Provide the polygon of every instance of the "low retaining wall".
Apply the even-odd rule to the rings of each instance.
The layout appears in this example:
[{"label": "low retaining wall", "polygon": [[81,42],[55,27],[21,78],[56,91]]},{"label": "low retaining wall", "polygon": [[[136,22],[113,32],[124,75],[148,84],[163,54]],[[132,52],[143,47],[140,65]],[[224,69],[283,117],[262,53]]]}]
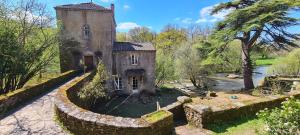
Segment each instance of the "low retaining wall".
[{"label": "low retaining wall", "polygon": [[207,127],[207,125],[215,123],[231,121],[238,119],[242,117],[252,116],[256,114],[259,111],[266,108],[272,108],[281,106],[281,103],[291,96],[293,96],[296,98],[300,98],[300,93],[299,91],[292,94],[289,96],[283,96],[270,98],[256,101],[254,101],[251,103],[247,103],[247,104],[239,102],[234,108],[213,110],[211,107],[202,105],[185,104],[184,107],[184,112],[185,110],[187,120],[190,124],[200,128]]},{"label": "low retaining wall", "polygon": [[190,103],[192,101],[191,98],[190,98],[186,96],[182,96],[177,98],[178,101],[171,104],[165,107],[164,107],[160,109],[165,110],[170,112],[174,115],[173,116],[174,121],[177,121],[186,120],[186,117],[183,106],[186,103]]},{"label": "low retaining wall", "polygon": [[165,110],[161,110],[145,115],[140,118],[130,118],[116,117],[102,114],[94,113],[90,111],[80,107],[72,102],[68,97],[74,97],[67,94],[75,93],[78,88],[87,80],[89,80],[91,73],[88,73],[80,77],[78,77],[68,84],[60,88],[56,96],[55,103],[55,110],[58,120],[69,130],[73,133],[79,135],[171,135],[173,131],[173,114],[170,112]]},{"label": "low retaining wall", "polygon": [[70,71],[59,75],[59,76],[48,80],[36,85],[32,86],[28,88],[22,88],[14,91],[5,95],[0,96],[0,118],[3,117],[4,113],[12,109],[17,107],[17,106],[26,102],[33,99],[34,98],[41,95],[42,94],[51,90],[59,85],[64,83],[76,76],[81,72],[79,71]]}]

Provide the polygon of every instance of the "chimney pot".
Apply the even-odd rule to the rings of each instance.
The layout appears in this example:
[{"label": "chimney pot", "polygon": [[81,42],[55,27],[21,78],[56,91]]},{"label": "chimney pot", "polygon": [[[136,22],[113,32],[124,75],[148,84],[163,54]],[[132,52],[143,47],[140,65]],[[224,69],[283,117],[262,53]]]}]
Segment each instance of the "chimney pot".
[{"label": "chimney pot", "polygon": [[111,4],[111,9],[114,16],[115,12],[115,10],[114,12],[115,8],[114,4]]}]

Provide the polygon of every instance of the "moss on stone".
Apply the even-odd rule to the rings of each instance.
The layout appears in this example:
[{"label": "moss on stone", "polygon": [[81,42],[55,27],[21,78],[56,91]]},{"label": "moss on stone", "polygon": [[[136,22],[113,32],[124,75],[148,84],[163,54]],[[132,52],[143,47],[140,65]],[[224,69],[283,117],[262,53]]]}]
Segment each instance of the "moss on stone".
[{"label": "moss on stone", "polygon": [[146,120],[146,121],[150,123],[154,123],[165,118],[166,116],[167,118],[170,114],[171,116],[170,112],[168,112],[164,110],[161,110],[154,112],[146,115],[142,117]]}]

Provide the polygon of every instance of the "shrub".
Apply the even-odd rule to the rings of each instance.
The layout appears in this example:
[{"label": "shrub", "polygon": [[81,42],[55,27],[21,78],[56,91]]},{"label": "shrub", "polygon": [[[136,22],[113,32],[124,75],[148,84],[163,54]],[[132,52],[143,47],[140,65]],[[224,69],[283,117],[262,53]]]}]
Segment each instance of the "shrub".
[{"label": "shrub", "polygon": [[92,81],[86,85],[78,92],[78,96],[85,101],[90,105],[94,105],[98,99],[107,99],[108,97],[108,95],[107,90],[105,86],[105,82],[108,78],[107,72],[106,72],[104,64],[101,62],[100,61],[97,67],[97,72]]},{"label": "shrub", "polygon": [[283,75],[300,75],[300,49],[295,49],[285,57],[281,58],[272,66],[271,71],[276,74]]},{"label": "shrub", "polygon": [[280,108],[276,108],[271,110],[267,109],[263,110],[258,113],[258,117],[262,119],[266,124],[267,128],[266,132],[269,134],[276,135],[289,135],[300,134],[300,101],[295,99],[296,98],[292,98],[282,103],[282,107]]}]

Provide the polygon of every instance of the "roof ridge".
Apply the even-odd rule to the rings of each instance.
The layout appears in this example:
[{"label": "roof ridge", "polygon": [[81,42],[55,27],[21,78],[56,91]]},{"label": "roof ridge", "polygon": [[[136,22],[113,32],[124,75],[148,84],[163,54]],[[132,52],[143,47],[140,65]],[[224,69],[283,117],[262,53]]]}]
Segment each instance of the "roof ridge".
[{"label": "roof ridge", "polygon": [[71,4],[61,5],[54,7],[56,8],[60,8],[75,9],[79,9],[94,10],[110,10],[110,9],[105,7],[92,2],[84,2],[86,3]]}]

